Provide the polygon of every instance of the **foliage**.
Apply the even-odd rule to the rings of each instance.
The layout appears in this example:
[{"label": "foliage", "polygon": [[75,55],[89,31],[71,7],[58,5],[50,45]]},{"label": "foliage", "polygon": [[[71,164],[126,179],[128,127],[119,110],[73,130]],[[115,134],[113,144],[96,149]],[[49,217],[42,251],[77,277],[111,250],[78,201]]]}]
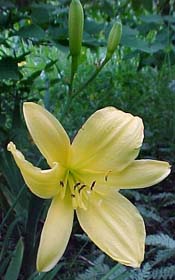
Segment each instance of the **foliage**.
[{"label": "foliage", "polygon": [[[141,152],[142,157],[154,157],[167,160],[174,164],[175,140],[175,119],[174,115],[175,99],[175,82],[174,11],[174,1],[146,1],[142,0],[136,1],[123,0],[119,1],[82,1],[85,12],[85,26],[82,53],[78,70],[74,82],[74,88],[72,104],[68,106],[67,94],[70,86],[70,62],[68,44],[67,18],[69,1],[5,1],[1,1],[0,28],[1,32],[0,39],[1,48],[0,53],[0,202],[1,210],[0,217],[1,221],[0,230],[0,278],[7,280],[12,279],[46,280],[55,279],[121,279],[132,280],[141,279],[170,280],[175,278],[174,264],[175,260],[175,249],[174,230],[175,222],[174,167],[171,175],[166,181],[151,189],[132,191],[124,190],[125,195],[137,206],[144,217],[146,223],[147,233],[145,261],[140,269],[133,270],[115,263],[96,249],[82,233],[75,221],[73,235],[67,252],[62,260],[51,272],[38,274],[35,270],[35,261],[39,238],[48,203],[33,196],[27,189],[15,164],[6,149],[7,144],[10,140],[14,140],[20,149],[24,151],[28,158],[42,167],[46,164],[39,154],[26,130],[22,117],[21,106],[24,101],[36,101],[44,104],[61,121],[72,138],[86,118],[97,109],[105,106],[112,105],[140,116],[144,119],[145,127],[145,143]],[[107,35],[117,15],[121,18],[123,25],[123,32],[121,46],[108,63],[92,82],[80,90],[86,80],[96,71],[106,52]]]}]

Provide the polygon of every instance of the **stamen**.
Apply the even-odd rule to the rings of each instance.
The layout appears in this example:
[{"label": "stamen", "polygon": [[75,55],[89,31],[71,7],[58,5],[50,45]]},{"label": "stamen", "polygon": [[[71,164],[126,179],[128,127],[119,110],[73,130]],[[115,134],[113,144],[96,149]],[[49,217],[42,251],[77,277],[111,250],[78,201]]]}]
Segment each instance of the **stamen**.
[{"label": "stamen", "polygon": [[64,182],[62,181],[60,181],[60,186],[63,187],[64,187]]},{"label": "stamen", "polygon": [[96,182],[97,181],[91,181],[91,183],[89,184],[84,184],[86,183],[82,181],[81,177],[73,172],[70,172],[69,175],[68,181],[68,185],[70,189],[70,194],[72,202],[72,205],[74,209],[81,208],[85,210],[87,209],[89,197],[92,192],[91,192]]},{"label": "stamen", "polygon": [[72,197],[72,203],[73,209],[77,209],[78,205],[77,201],[75,197]]},{"label": "stamen", "polygon": [[96,181],[93,181],[90,188],[91,190],[92,191],[96,183]]},{"label": "stamen", "polygon": [[79,182],[74,185],[74,190],[80,185],[82,184]]},{"label": "stamen", "polygon": [[113,171],[109,170],[105,176],[105,181],[107,182],[109,174]]},{"label": "stamen", "polygon": [[84,184],[79,188],[78,192],[80,193],[83,188],[87,186]]}]

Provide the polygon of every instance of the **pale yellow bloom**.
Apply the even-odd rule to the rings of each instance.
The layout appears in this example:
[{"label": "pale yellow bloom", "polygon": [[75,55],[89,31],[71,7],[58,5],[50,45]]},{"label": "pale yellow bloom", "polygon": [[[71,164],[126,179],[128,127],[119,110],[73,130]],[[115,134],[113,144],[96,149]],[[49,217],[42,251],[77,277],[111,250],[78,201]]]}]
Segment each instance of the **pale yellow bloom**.
[{"label": "pale yellow bloom", "polygon": [[47,160],[50,169],[42,170],[28,162],[11,141],[8,145],[8,149],[13,155],[26,183],[32,192],[41,198],[53,198],[42,232],[37,259],[37,271],[47,271],[54,267],[65,251],[72,230],[73,218],[75,208],[80,225],[96,245],[113,259],[125,265],[139,267],[144,257],[145,229],[143,219],[133,204],[118,192],[122,189],[141,188],[150,186],[163,180],[170,173],[170,167],[167,162],[151,160],[135,160],[143,141],[143,124],[141,119],[111,107],[107,107],[97,111],[87,120],[71,143],[64,129],[54,116],[36,103],[24,103],[24,117],[31,136],[42,154]]}]

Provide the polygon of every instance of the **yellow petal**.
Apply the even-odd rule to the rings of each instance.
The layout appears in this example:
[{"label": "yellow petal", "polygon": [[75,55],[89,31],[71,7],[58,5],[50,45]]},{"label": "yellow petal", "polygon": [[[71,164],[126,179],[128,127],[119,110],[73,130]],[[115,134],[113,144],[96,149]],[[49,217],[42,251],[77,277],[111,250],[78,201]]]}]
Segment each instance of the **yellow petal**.
[{"label": "yellow petal", "polygon": [[23,108],[25,120],[29,131],[33,139],[40,151],[47,160],[49,164],[52,168],[53,162],[58,162],[63,165],[67,164],[70,142],[66,132],[62,126],[56,118],[45,109],[37,104],[30,102],[25,102]]},{"label": "yellow petal", "polygon": [[135,117],[128,113],[125,113],[112,107],[107,107],[96,112],[90,117],[79,131],[74,140],[72,144],[72,167],[77,169],[78,168],[82,168],[94,170],[100,170],[102,171],[111,169],[112,170],[121,170],[125,168],[131,162],[135,159],[139,152],[139,149],[142,143],[143,139],[143,125],[142,121],[139,117]]},{"label": "yellow petal", "polygon": [[71,233],[73,221],[73,210],[70,198],[70,193],[69,196],[67,195],[64,200],[60,200],[59,196],[54,198],[48,212],[47,216],[42,232],[38,251],[37,260],[37,271],[48,271],[53,268],[62,256],[66,248]]},{"label": "yellow petal", "polygon": [[76,173],[80,179],[90,185],[94,180],[96,183],[96,190],[99,189],[109,191],[106,189],[110,187],[114,187],[118,189],[142,188],[151,186],[157,184],[168,176],[170,172],[170,166],[168,162],[152,160],[135,160],[126,168],[120,172],[115,171],[103,172],[97,172],[89,170],[82,170]]},{"label": "yellow petal", "polygon": [[49,198],[55,196],[59,191],[60,187],[59,183],[61,180],[63,176],[64,172],[63,168],[59,167],[58,163],[55,163],[52,168],[53,169],[46,170],[42,170],[39,168],[34,166],[24,158],[23,154],[18,150],[17,150],[15,145],[11,142],[10,142],[7,147],[8,149],[12,154],[15,160],[15,161],[21,172],[25,182],[31,191],[38,196],[42,198]]},{"label": "yellow petal", "polygon": [[108,185],[115,186],[117,185],[117,187],[122,189],[137,188],[142,188],[151,186],[157,184],[168,176],[171,170],[170,171],[170,166],[168,162],[152,160],[136,160],[120,173],[113,173],[109,174],[108,179],[107,181]]},{"label": "yellow petal", "polygon": [[105,198],[95,195],[90,201],[87,210],[85,210],[78,208],[77,213],[78,219],[83,230],[87,233],[90,238],[98,247],[112,258],[122,264],[133,267],[139,267],[144,257],[145,229],[143,220],[136,208],[124,197],[120,194],[116,192],[113,192]]}]

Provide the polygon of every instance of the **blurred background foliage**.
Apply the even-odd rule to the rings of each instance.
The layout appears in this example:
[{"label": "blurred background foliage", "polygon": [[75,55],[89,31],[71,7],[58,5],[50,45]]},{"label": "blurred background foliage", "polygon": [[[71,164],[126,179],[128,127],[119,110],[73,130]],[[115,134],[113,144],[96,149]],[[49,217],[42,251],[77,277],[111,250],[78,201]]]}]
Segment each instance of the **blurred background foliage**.
[{"label": "blurred background foliage", "polygon": [[[6,150],[7,143],[12,139],[18,146],[32,162],[43,167],[45,163],[33,143],[26,129],[23,119],[21,108],[23,101],[34,101],[44,105],[61,121],[71,138],[89,115],[101,107],[112,105],[143,118],[145,126],[145,141],[139,156],[167,160],[173,165],[175,157],[175,14],[175,0],[131,0],[100,0],[94,1],[82,0],[85,16],[85,22],[82,53],[79,66],[74,85],[75,94],[71,105],[67,111],[66,106],[70,75],[70,60],[68,44],[68,7],[71,1],[63,0],[56,1],[0,0],[0,154],[0,221],[0,279],[10,280],[21,279],[37,280],[66,279],[91,279],[114,280],[175,279],[175,195],[174,188],[175,182],[174,167],[170,176],[162,183],[152,188],[143,190],[125,191],[125,195],[137,206],[144,218],[147,230],[147,236],[145,260],[140,269],[131,269],[115,263],[96,248],[83,233],[75,220],[73,232],[68,248],[62,259],[51,272],[38,274],[35,270],[35,262],[38,242],[48,203],[34,196],[28,191],[12,158]],[[107,37],[110,29],[116,18],[120,18],[123,24],[123,32],[120,46],[112,58],[100,73],[95,80],[80,92],[79,88],[93,72],[105,55]]]}]

